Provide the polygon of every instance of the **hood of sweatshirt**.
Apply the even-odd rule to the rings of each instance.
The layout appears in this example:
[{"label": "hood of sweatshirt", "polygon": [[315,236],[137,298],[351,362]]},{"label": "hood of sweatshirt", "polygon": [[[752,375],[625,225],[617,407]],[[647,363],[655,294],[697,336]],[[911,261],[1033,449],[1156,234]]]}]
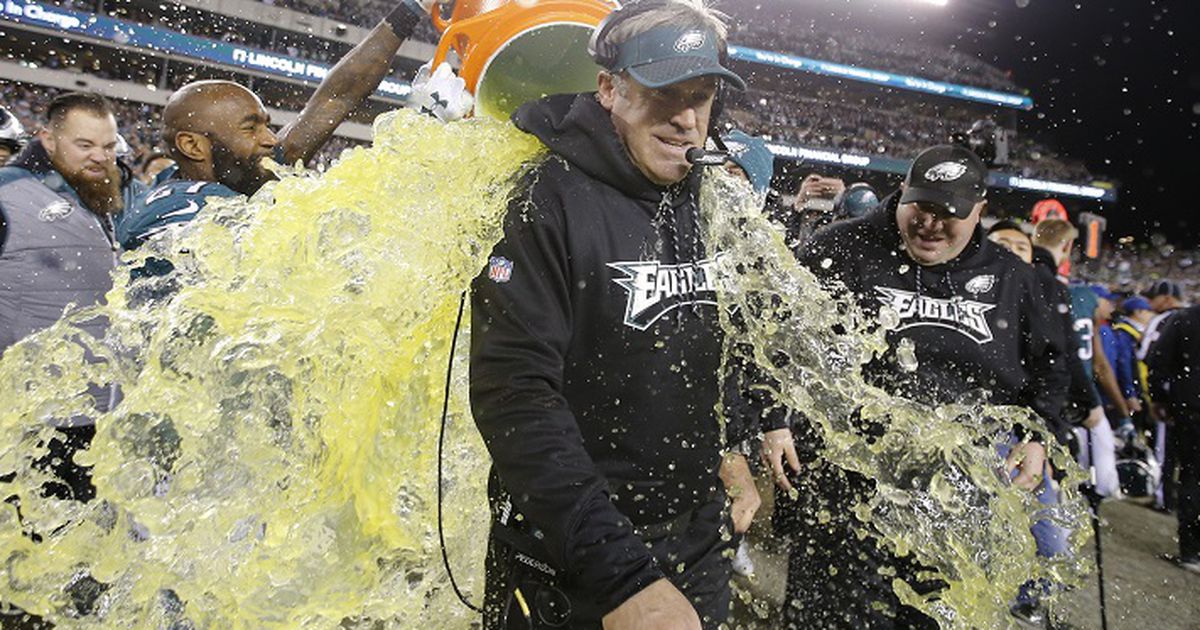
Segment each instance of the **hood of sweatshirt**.
[{"label": "hood of sweatshirt", "polygon": [[[647,178],[633,162],[612,121],[610,113],[597,101],[595,93],[554,95],[527,103],[516,110],[511,119],[518,128],[539,138],[551,151],[572,166],[636,199],[658,203],[664,198],[664,194],[678,187],[691,187],[698,183],[700,169],[692,169],[683,181],[670,187],[659,186]],[[686,201],[687,195],[671,194],[674,206]]]}]

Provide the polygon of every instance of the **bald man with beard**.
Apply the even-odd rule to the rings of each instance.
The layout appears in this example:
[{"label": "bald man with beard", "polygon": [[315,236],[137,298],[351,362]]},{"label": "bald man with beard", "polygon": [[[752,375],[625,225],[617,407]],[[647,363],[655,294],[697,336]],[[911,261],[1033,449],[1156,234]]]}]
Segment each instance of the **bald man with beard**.
[{"label": "bald man with beard", "polygon": [[[183,86],[170,97],[163,113],[163,134],[167,155],[177,163],[160,176],[160,184],[138,198],[130,209],[118,217],[116,227],[117,238],[126,249],[135,248],[151,235],[175,223],[191,221],[210,198],[253,194],[274,176],[262,163],[267,156],[281,163],[308,162],[326,142],[342,121],[372,93],[389,72],[391,59],[420,20],[427,18],[433,0],[403,0],[364,39],[334,66],[295,120],[275,134],[270,127],[270,116],[260,99],[251,90],[231,81],[199,81]],[[465,93],[461,80],[440,84]],[[447,76],[439,71],[434,78]]]}]

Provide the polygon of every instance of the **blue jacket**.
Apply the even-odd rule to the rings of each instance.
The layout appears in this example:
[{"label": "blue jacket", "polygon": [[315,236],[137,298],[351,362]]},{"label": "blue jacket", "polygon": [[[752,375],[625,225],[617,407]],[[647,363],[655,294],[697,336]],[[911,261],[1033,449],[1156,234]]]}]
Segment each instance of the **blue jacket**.
[{"label": "blue jacket", "polygon": [[[1106,358],[1116,371],[1116,367],[1119,353],[1119,348],[1116,334],[1110,323],[1102,323],[1099,327],[1097,331],[1100,337],[1102,347]],[[1108,398],[1107,393],[1101,390],[1100,394],[1102,399],[1106,406],[1110,406],[1115,403]]]},{"label": "blue jacket", "polygon": [[1123,395],[1128,399],[1143,398],[1143,393],[1141,374],[1141,369],[1137,355],[1143,333],[1130,321],[1122,321],[1114,326],[1114,333],[1117,349],[1116,359],[1113,365],[1117,380]]}]

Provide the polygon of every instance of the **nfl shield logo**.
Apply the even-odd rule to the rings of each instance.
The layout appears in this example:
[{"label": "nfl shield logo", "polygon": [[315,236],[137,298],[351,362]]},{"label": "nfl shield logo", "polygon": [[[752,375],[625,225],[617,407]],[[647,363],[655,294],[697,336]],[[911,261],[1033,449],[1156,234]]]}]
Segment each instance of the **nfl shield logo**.
[{"label": "nfl shield logo", "polygon": [[513,262],[503,257],[496,256],[489,259],[489,264],[488,277],[493,281],[497,283],[506,283],[510,281],[513,268]]}]

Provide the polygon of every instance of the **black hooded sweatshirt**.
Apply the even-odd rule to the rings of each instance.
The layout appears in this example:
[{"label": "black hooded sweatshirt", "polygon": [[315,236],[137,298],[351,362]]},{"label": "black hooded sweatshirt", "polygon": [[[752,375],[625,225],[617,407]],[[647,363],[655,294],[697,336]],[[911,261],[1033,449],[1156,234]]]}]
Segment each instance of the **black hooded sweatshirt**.
[{"label": "black hooded sweatshirt", "polygon": [[[901,316],[900,326],[886,334],[890,350],[864,367],[867,379],[889,391],[928,404],[953,402],[969,392],[986,389],[991,403],[1027,406],[1036,412],[1060,439],[1068,434],[1061,415],[1069,379],[1063,355],[1061,324],[1050,312],[1033,269],[1010,252],[988,241],[979,226],[961,255],[943,264],[920,266],[905,251],[896,221],[898,191],[865,217],[833,224],[815,234],[800,259],[821,281],[841,281],[867,315],[874,317],[885,303]],[[896,349],[902,337],[913,340],[918,368],[906,372],[898,363]]]},{"label": "black hooded sweatshirt", "polygon": [[663,575],[632,527],[670,521],[719,497],[720,429],[716,413],[722,341],[712,280],[713,261],[700,239],[698,206],[699,168],[668,189],[653,184],[632,163],[607,113],[591,94],[551,96],[522,106],[512,117],[517,127],[538,137],[551,152],[528,179],[525,191],[511,203],[503,237],[472,289],[471,407],[493,461],[494,471],[520,513],[541,531],[547,560],[611,609]]},{"label": "black hooded sweatshirt", "polygon": [[1149,382],[1153,399],[1167,407],[1168,414],[1178,423],[1187,425],[1185,429],[1196,430],[1195,419],[1200,418],[1200,304],[1174,311],[1161,326],[1158,338],[1153,341],[1146,360],[1149,370]]}]

